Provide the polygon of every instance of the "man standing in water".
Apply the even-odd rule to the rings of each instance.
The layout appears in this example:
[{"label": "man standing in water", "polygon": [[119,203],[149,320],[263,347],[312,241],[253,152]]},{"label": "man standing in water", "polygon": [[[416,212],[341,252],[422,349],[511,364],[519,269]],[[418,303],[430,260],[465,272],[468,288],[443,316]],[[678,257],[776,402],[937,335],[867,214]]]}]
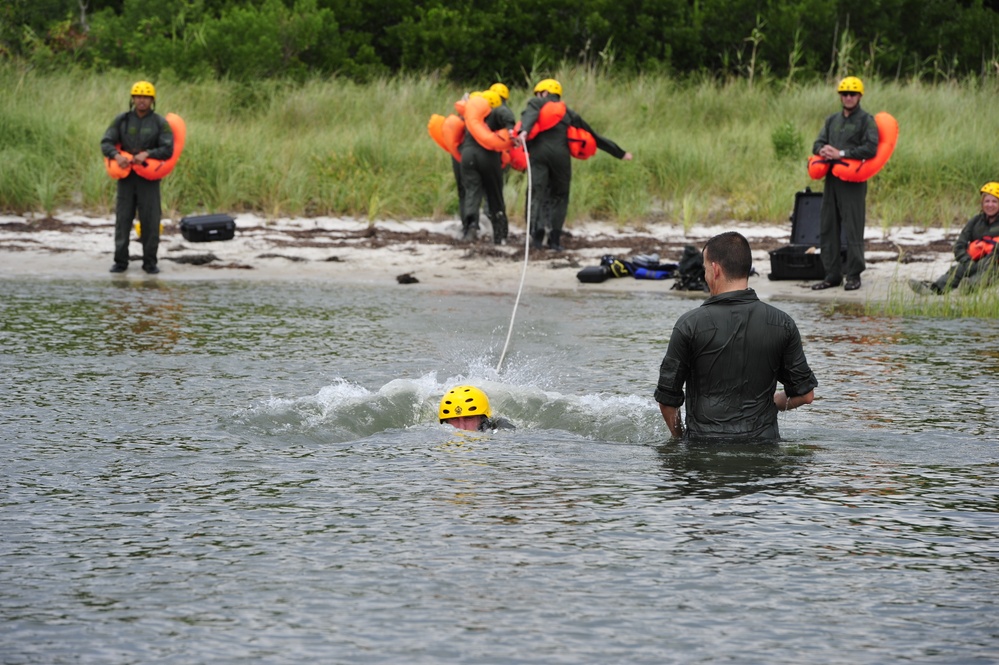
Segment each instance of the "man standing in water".
[{"label": "man standing in water", "polygon": [[[789,315],[759,300],[754,290],[747,287],[753,259],[748,241],[740,233],[728,232],[710,238],[703,250],[705,277],[711,295],[701,306],[680,316],[675,323],[661,367],[659,380],[654,395],[666,424],[674,437],[733,442],[779,440],[777,414],[812,402],[817,381],[806,360],[796,324]],[[687,430],[685,434],[678,407],[686,403]],[[784,391],[775,391],[778,380],[784,387]]]},{"label": "man standing in water", "polygon": [[[822,290],[838,286],[843,282],[840,241],[841,233],[845,231],[847,247],[845,290],[857,290],[861,285],[860,275],[866,267],[864,255],[864,231],[866,219],[867,182],[847,182],[836,177],[830,170],[825,179],[820,218],[820,247],[825,276],[822,281],[812,286],[812,290]],[[858,77],[848,76],[837,85],[843,110],[828,117],[813,147],[813,153],[827,160],[835,160],[845,158],[863,160],[875,157],[880,139],[876,120],[859,105],[865,89],[862,82]]]},{"label": "man standing in water", "polygon": [[[133,164],[143,164],[148,159],[168,160],[173,154],[174,139],[171,127],[165,119],[154,112],[155,88],[148,81],[138,81],[131,89],[130,110],[117,116],[105,132],[101,142],[101,150],[105,157],[115,160],[123,170]],[[143,178],[133,171],[118,181],[117,190],[114,263],[110,272],[119,274],[127,269],[129,261],[129,243],[132,224],[137,212],[141,227],[141,239],[143,250],[143,270],[151,275],[159,272],[157,255],[160,236],[161,206],[159,181]],[[121,152],[132,154],[130,159]]]}]

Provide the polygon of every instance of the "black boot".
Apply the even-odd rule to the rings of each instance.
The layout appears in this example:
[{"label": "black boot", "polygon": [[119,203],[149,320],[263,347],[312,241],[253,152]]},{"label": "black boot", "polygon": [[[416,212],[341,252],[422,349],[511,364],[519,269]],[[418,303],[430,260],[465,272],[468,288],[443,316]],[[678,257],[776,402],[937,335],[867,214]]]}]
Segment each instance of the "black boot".
[{"label": "black boot", "polygon": [[564,251],[564,247],[560,243],[561,231],[553,230],[549,232],[548,241],[548,246],[551,250],[556,252],[560,252]]},{"label": "black boot", "polygon": [[532,232],[531,249],[543,249],[544,230],[536,230]]}]

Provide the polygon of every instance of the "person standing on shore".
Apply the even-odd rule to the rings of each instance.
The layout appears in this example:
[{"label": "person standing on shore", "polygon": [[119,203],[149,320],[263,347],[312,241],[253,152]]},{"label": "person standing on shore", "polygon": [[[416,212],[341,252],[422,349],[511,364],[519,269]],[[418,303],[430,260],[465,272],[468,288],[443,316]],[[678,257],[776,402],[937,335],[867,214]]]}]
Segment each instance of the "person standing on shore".
[{"label": "person standing on shore", "polygon": [[[779,439],[777,414],[812,402],[817,381],[806,360],[797,326],[788,314],[761,301],[748,285],[753,256],[748,242],[740,233],[728,232],[710,238],[703,250],[705,276],[711,295],[701,306],[680,316],[675,323],[661,367],[654,397],[673,437],[731,442],[774,441]],[[679,409],[686,403],[686,433]],[[784,391],[775,391],[778,381],[784,385]]]},{"label": "person standing on shore", "polygon": [[[462,238],[466,241],[475,241],[479,225],[479,211],[484,197],[486,201],[486,213],[491,222],[494,243],[498,245],[507,243],[508,223],[503,192],[502,155],[500,151],[493,147],[484,146],[475,135],[477,127],[481,127],[491,139],[495,134],[508,137],[515,124],[513,115],[509,108],[503,105],[500,95],[491,89],[476,94],[488,103],[488,114],[483,119],[485,125],[477,125],[475,118],[466,115],[466,131],[461,147],[461,178],[465,195],[462,216]],[[466,106],[466,114],[471,109],[472,100]],[[509,149],[509,138],[506,143]]]},{"label": "person standing on shore", "polygon": [[521,116],[521,130],[519,139],[527,145],[530,164],[531,184],[530,231],[533,249],[541,249],[546,230],[548,234],[548,248],[555,251],[563,251],[561,236],[568,209],[572,168],[568,135],[569,127],[581,128],[593,136],[597,147],[619,159],[630,161],[633,155],[610,140],[597,134],[579,115],[561,102],[562,86],[556,79],[544,79],[534,87],[534,97],[529,100]]},{"label": "person standing on shore", "polygon": [[999,182],[989,182],[981,187],[981,211],[967,222],[953,246],[953,252],[957,262],[943,275],[933,282],[910,280],[910,287],[919,294],[942,294],[963,284],[970,288],[990,284],[999,279],[996,245],[999,241]]},{"label": "person standing on shore", "polygon": [[[822,290],[838,286],[844,281],[840,242],[841,232],[845,230],[847,256],[845,290],[851,291],[861,288],[861,274],[866,268],[864,253],[864,231],[866,220],[866,182],[848,182],[835,177],[831,171],[826,175],[820,217],[820,248],[825,276],[822,281],[812,286],[812,290]],[[847,158],[861,160],[870,159],[877,153],[879,133],[874,117],[861,108],[860,101],[864,93],[864,84],[858,77],[848,76],[840,81],[837,89],[841,102],[841,110],[827,118],[813,146],[813,154],[828,160]]]},{"label": "person standing on shore", "polygon": [[[132,86],[131,93],[130,110],[118,115],[105,132],[101,141],[101,150],[104,156],[115,161],[123,169],[133,164],[145,163],[147,159],[167,160],[173,155],[174,141],[172,129],[166,119],[154,112],[156,94],[154,86],[149,81],[139,81]],[[117,181],[114,263],[110,272],[118,274],[127,270],[129,261],[129,244],[132,225],[137,213],[141,226],[141,240],[143,251],[143,270],[150,275],[158,273],[158,248],[160,237],[161,208],[160,181],[144,179],[132,170],[126,177]],[[132,155],[130,160],[122,152]]]}]

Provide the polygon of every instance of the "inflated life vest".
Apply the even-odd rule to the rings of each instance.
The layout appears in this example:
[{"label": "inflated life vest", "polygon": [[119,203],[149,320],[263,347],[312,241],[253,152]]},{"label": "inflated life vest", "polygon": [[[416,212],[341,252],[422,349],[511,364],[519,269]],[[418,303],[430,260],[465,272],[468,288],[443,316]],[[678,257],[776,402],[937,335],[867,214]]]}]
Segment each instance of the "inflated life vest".
[{"label": "inflated life vest", "polygon": [[[109,176],[115,179],[123,179],[133,172],[147,180],[160,180],[171,173],[182,153],[186,142],[186,124],[179,115],[170,112],[164,117],[170,126],[174,136],[174,147],[172,156],[166,160],[148,158],[144,164],[130,164],[124,169],[120,167],[114,158],[104,157],[106,170]],[[130,160],[134,157],[130,153],[120,150],[120,144],[117,144],[118,152]]]},{"label": "inflated life vest", "polygon": [[[597,150],[596,140],[592,133],[582,128],[571,125],[566,130],[570,154],[573,158],[584,160],[593,156]],[[527,136],[527,140],[533,139],[540,133],[556,126],[566,114],[567,108],[564,102],[548,102],[541,107],[538,119]],[[511,158],[511,166],[518,171],[524,171],[527,167],[527,159],[522,146],[517,146],[510,150]],[[521,130],[521,124],[519,120],[514,130],[515,134],[519,134]]]},{"label": "inflated life vest", "polygon": [[432,114],[427,125],[428,132],[432,139],[446,152],[450,152],[447,144],[444,139],[443,132],[443,126],[445,121],[445,117],[439,114]]},{"label": "inflated life vest", "polygon": [[492,111],[492,107],[484,97],[479,96],[468,99],[465,105],[465,127],[479,145],[486,149],[500,152],[512,148],[512,143],[509,131],[505,128],[494,131],[487,126],[486,119]]},{"label": "inflated life vest", "polygon": [[841,180],[849,182],[863,182],[878,173],[891,157],[897,143],[899,127],[896,119],[886,112],[880,112],[874,116],[879,132],[878,147],[875,156],[867,160],[847,159],[827,160],[815,155],[808,159],[808,174],[813,179],[822,179],[831,171],[833,175]]},{"label": "inflated life vest", "polygon": [[445,118],[441,127],[441,132],[445,145],[445,149],[451,154],[453,158],[459,161],[461,160],[460,147],[464,139],[466,129],[464,121],[457,115],[451,114]]},{"label": "inflated life vest", "polygon": [[971,241],[968,246],[967,252],[973,261],[977,261],[986,256],[990,255],[995,249],[997,242],[999,242],[999,237],[984,236],[983,238]]}]

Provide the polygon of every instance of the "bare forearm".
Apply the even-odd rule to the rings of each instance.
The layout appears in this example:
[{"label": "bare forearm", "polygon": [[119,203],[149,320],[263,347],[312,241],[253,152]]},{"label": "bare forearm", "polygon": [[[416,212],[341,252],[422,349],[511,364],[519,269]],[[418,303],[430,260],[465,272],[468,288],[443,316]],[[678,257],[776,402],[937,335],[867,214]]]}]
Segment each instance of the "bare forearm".
[{"label": "bare forearm", "polygon": [[788,397],[785,391],[779,391],[774,394],[774,401],[775,405],[779,411],[787,411],[812,403],[814,396],[814,390],[808,393],[800,396]]},{"label": "bare forearm", "polygon": [[668,406],[660,403],[659,405],[663,418],[673,437],[678,438],[682,437],[683,431],[683,427],[679,409],[675,407]]}]

